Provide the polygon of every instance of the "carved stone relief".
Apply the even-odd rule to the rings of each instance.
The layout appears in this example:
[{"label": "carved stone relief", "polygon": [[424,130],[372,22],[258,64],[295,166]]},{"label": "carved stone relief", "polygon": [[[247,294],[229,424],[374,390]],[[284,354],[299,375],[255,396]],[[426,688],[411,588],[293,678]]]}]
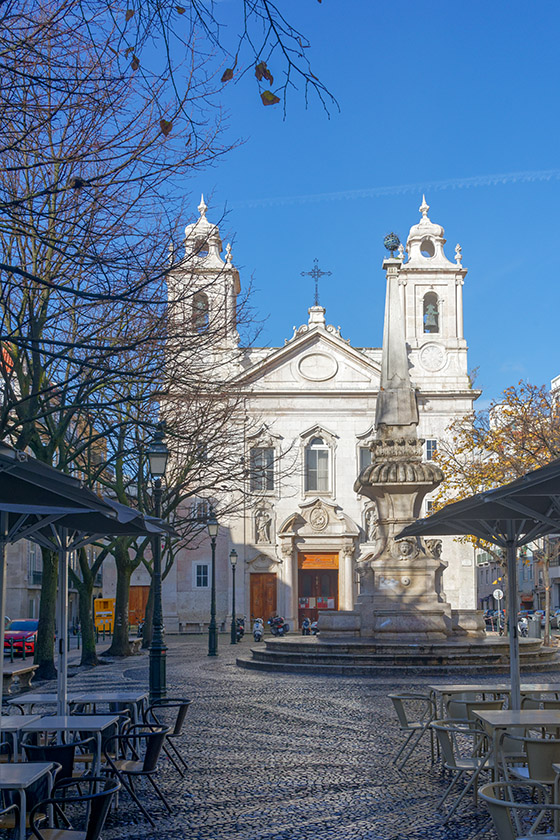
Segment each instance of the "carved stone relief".
[{"label": "carved stone relief", "polygon": [[319,501],[312,509],[309,516],[309,521],[313,530],[318,532],[323,530],[327,527],[329,520],[328,511]]}]

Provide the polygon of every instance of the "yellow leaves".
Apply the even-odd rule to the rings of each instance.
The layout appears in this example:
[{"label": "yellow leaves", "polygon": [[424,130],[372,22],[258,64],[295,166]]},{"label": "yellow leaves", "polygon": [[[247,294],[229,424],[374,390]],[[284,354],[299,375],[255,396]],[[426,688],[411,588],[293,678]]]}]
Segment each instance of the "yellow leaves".
[{"label": "yellow leaves", "polygon": [[185,14],[186,10],[184,7],[180,6],[176,6],[175,8],[177,13],[180,15],[181,15]]},{"label": "yellow leaves", "polygon": [[162,118],[159,123],[162,134],[166,137],[169,135],[172,130],[173,124],[172,122]]},{"label": "yellow leaves", "polygon": [[261,93],[261,99],[264,106],[273,105],[281,102],[279,98],[270,91],[268,90]]},{"label": "yellow leaves", "polygon": [[134,15],[135,14],[135,10],[130,8],[126,10],[125,17],[125,22],[129,22]]},{"label": "yellow leaves", "polygon": [[140,62],[137,56],[134,54],[130,65],[132,70],[134,71],[138,70],[140,66]]}]

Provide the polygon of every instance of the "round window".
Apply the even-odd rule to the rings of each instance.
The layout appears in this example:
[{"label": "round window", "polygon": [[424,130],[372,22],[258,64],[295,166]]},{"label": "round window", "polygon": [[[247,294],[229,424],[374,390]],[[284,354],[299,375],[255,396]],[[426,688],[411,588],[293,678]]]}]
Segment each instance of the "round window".
[{"label": "round window", "polygon": [[422,240],[420,247],[421,253],[423,257],[430,258],[435,255],[435,248],[433,243],[431,239],[425,238],[427,239]]}]

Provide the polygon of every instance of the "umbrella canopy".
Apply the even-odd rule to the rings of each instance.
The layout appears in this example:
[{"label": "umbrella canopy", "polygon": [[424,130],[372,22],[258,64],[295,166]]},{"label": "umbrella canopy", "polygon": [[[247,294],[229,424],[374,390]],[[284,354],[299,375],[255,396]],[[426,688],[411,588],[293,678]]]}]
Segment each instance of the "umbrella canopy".
[{"label": "umbrella canopy", "polygon": [[506,553],[508,584],[510,660],[512,708],[520,708],[519,644],[516,618],[517,590],[517,548],[542,537],[560,532],[560,458],[546,466],[530,472],[521,478],[493,490],[477,494],[459,502],[451,503],[435,513],[404,528],[397,539],[414,536],[472,535],[505,549]]},{"label": "umbrella canopy", "polygon": [[[175,534],[171,527],[153,517],[145,517],[138,511],[107,498],[101,498],[82,486],[79,481],[0,443],[0,651],[3,651],[5,600],[6,544],[26,538],[59,553],[59,579],[57,612],[59,629],[58,710],[61,715],[66,713],[67,675],[68,557],[68,552],[75,550],[90,542],[108,536],[155,536],[164,533]],[[2,685],[3,657],[1,653],[0,660],[0,685]]]}]

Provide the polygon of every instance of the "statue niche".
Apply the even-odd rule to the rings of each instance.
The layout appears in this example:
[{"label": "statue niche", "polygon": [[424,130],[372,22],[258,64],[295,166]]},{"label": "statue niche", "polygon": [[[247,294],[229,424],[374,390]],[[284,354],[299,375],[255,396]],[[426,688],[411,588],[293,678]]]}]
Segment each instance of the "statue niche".
[{"label": "statue niche", "polygon": [[435,292],[429,292],[424,296],[423,303],[423,325],[424,333],[432,334],[440,332],[440,320],[439,303],[438,298]]}]

